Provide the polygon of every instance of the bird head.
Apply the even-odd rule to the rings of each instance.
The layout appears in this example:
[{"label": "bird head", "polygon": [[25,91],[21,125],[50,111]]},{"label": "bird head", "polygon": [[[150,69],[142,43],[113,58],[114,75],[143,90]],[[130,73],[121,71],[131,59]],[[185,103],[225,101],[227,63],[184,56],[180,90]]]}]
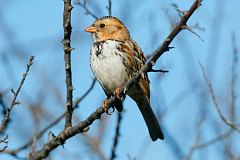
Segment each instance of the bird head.
[{"label": "bird head", "polygon": [[93,38],[94,42],[98,42],[108,40],[123,40],[130,39],[130,35],[128,30],[127,29],[121,21],[115,17],[111,16],[105,16],[101,18],[96,20],[94,23],[85,29],[86,32],[89,32],[93,34]]}]

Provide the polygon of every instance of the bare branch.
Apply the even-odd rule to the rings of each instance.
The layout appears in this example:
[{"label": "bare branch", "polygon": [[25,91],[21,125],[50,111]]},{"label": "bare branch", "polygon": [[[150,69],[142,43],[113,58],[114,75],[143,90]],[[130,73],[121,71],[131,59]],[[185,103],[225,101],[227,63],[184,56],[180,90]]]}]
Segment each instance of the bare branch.
[{"label": "bare branch", "polygon": [[112,1],[110,0],[108,0],[108,6],[106,6],[106,7],[108,11],[108,15],[111,16],[112,14]]},{"label": "bare branch", "polygon": [[7,135],[2,139],[0,140],[0,144],[4,144],[3,148],[0,148],[0,153],[4,151],[5,151],[8,146],[8,135]]},{"label": "bare branch", "polygon": [[194,25],[190,27],[201,31],[205,31],[205,28],[202,27],[198,24],[200,23],[197,23]]},{"label": "bare branch", "polygon": [[6,104],[5,104],[3,99],[4,93],[0,92],[0,106],[2,106],[2,111],[3,115],[6,115],[7,112],[7,108]]},{"label": "bare branch", "polygon": [[7,112],[3,120],[2,121],[0,128],[0,132],[1,134],[4,130],[8,122],[11,111],[16,104],[19,104],[19,102],[17,102],[17,97],[24,83],[28,73],[32,64],[33,64],[34,56],[31,56],[29,59],[25,73],[24,73],[20,83],[18,87],[16,93],[13,89],[11,90],[13,93],[13,98],[11,103],[7,110]]},{"label": "bare branch", "polygon": [[172,5],[176,10],[178,13],[180,18],[182,18],[186,13],[187,12],[179,8],[177,4],[173,3]]},{"label": "bare branch", "polygon": [[93,137],[87,134],[84,134],[84,136],[86,143],[90,148],[91,152],[93,152],[93,154],[96,154],[99,158],[99,159],[103,160],[107,160],[107,159],[102,149],[100,141],[97,137]]},{"label": "bare branch", "polygon": [[209,146],[214,144],[228,137],[232,134],[233,130],[231,129],[226,132],[210,140],[206,142],[197,144],[193,146],[195,149],[201,149],[206,147],[210,147]]},{"label": "bare branch", "polygon": [[202,42],[204,41],[202,37],[201,39],[201,36],[194,31],[193,32],[193,27],[185,25],[184,27],[183,25],[183,29],[185,29],[189,31],[199,38]]},{"label": "bare branch", "polygon": [[98,19],[98,15],[97,17],[93,12],[91,12],[87,6],[87,0],[83,0],[83,2],[79,1],[81,0],[76,0],[74,3],[77,5],[81,6],[85,11],[85,14],[88,15],[92,16],[94,19]]},{"label": "bare branch", "polygon": [[231,75],[231,84],[230,89],[231,89],[230,93],[231,91],[230,109],[231,121],[234,121],[236,116],[236,112],[235,114],[236,108],[236,91],[235,87],[236,89],[237,75],[237,71],[238,55],[238,50],[236,44],[236,40],[234,32],[232,34],[232,44],[233,56],[232,60]]},{"label": "bare branch", "polygon": [[192,158],[192,156],[196,148],[194,147],[199,143],[200,139],[201,131],[201,127],[204,122],[204,120],[205,120],[203,115],[201,115],[197,128],[196,135],[194,143],[190,149],[189,153],[188,153],[184,159],[185,160],[191,160]]},{"label": "bare branch", "polygon": [[[194,30],[193,32],[193,28],[198,28],[196,29],[205,30],[203,28],[199,27],[199,26],[198,22],[196,25],[191,27],[191,26],[186,25],[188,24],[183,25],[183,29],[185,29],[191,32],[195,35],[202,41],[205,41],[200,37],[202,36],[198,35]],[[187,12],[183,10],[179,9],[180,8],[176,5],[178,4],[172,4],[172,5],[177,11],[179,15],[179,17],[181,17],[182,18]],[[199,5],[200,7],[200,4]]]},{"label": "bare branch", "polygon": [[[64,144],[65,141],[75,135],[79,133],[82,133],[86,127],[90,126],[95,120],[100,118],[103,113],[105,113],[105,108],[101,107],[94,112],[85,120],[72,127],[67,128],[58,135],[57,135],[55,139],[52,139],[48,142],[38,151],[30,154],[30,159],[35,160],[41,159],[47,157],[51,151],[57,147],[61,144]],[[172,31],[162,44],[152,55],[148,60],[147,62],[135,76],[130,79],[123,87],[123,92],[125,92],[136,82],[137,82],[141,75],[151,70],[152,66],[156,63],[157,59],[166,51],[169,49],[169,46],[172,41],[176,36],[183,28],[182,27],[187,24],[186,23],[190,17],[194,12],[200,5],[201,4],[201,0],[195,0],[191,7],[182,18],[180,22]],[[115,98],[113,95],[109,100],[108,103],[107,108],[109,108],[114,104]]]},{"label": "bare branch", "polygon": [[153,68],[148,72],[155,72],[168,73],[170,71],[166,70],[158,69],[153,69]]},{"label": "bare branch", "polygon": [[118,144],[118,142],[120,135],[120,128],[122,117],[122,112],[118,112],[117,123],[116,127],[115,132],[114,140],[112,148],[110,160],[112,160],[116,158],[116,148]]},{"label": "bare branch", "polygon": [[204,68],[200,62],[199,63],[199,64],[201,68],[205,81],[208,86],[211,96],[212,99],[215,107],[218,113],[218,114],[224,123],[234,129],[240,133],[240,128],[235,124],[227,119],[226,119],[221,110],[217,102],[216,98],[212,85],[205,72]]},{"label": "bare branch", "polygon": [[72,80],[71,61],[71,51],[74,49],[72,49],[70,44],[71,40],[71,33],[72,29],[71,24],[71,11],[73,7],[71,5],[71,0],[64,0],[64,8],[63,19],[64,37],[63,41],[64,53],[65,68],[66,76],[66,91],[67,89],[66,97],[67,95],[66,104],[66,108],[67,110],[65,122],[65,128],[73,126],[72,125],[72,118],[73,106],[72,97],[73,91]]},{"label": "bare branch", "polygon": [[79,108],[78,107],[79,103],[91,92],[96,83],[96,79],[94,78],[90,86],[84,94],[79,98],[78,98],[74,101],[74,105],[73,109]]}]

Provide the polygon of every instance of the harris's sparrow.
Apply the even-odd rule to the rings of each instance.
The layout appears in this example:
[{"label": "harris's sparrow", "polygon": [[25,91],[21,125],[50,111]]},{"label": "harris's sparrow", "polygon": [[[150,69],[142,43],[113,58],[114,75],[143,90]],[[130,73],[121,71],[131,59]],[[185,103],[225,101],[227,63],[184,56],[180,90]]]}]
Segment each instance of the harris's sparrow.
[{"label": "harris's sparrow", "polygon": [[[92,25],[84,30],[93,34],[93,44],[91,50],[91,54],[90,63],[93,74],[101,85],[105,92],[108,98],[114,93],[116,88],[121,87],[134,75],[134,73],[138,72],[145,62],[145,58],[141,49],[134,40],[131,39],[128,29],[124,25],[120,20],[114,17],[110,16],[106,16],[96,20]],[[139,82],[135,84],[127,91],[127,95],[128,95],[135,101],[139,108],[142,114],[149,131],[150,136],[153,141],[157,140],[158,138],[165,139],[157,119],[150,105],[150,93],[149,82],[147,74],[140,78]],[[114,105],[118,111],[122,111],[122,103],[119,99]]]}]

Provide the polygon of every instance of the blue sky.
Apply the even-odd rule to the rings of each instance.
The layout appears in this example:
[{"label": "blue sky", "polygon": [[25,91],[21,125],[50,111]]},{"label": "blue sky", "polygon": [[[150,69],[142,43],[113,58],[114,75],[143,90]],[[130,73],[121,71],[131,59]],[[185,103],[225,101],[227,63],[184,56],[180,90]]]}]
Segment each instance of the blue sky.
[{"label": "blue sky", "polygon": [[[202,141],[204,142],[223,132],[227,128],[218,116],[211,100],[199,66],[198,61],[203,64],[215,90],[219,102],[225,112],[229,99],[229,89],[231,73],[232,51],[231,32],[235,33],[237,47],[240,41],[240,32],[239,11],[240,1],[236,0],[209,0],[205,0],[202,5],[189,20],[188,25],[193,26],[197,23],[206,31],[194,30],[203,38],[204,42],[188,31],[183,31],[176,37],[171,45],[175,48],[164,54],[158,61],[155,67],[169,70],[171,72],[163,74],[150,73],[152,105],[155,111],[170,110],[160,123],[168,132],[164,141],[151,142],[143,120],[134,102],[127,97],[124,109],[120,141],[117,151],[119,159],[127,159],[127,155],[133,158],[142,159],[177,159],[169,146],[170,135],[180,145],[184,155],[186,155],[194,141],[200,111],[205,110],[206,120],[202,127]],[[63,37],[62,19],[63,9],[63,2],[59,0],[46,1],[12,0],[8,1],[2,0],[0,8],[0,71],[1,75],[0,91],[16,88],[30,55],[35,55],[34,64],[31,69],[19,98],[21,105],[14,108],[13,117],[11,124],[7,131],[9,135],[9,148],[16,148],[34,134],[35,129],[34,124],[27,106],[32,103],[37,103],[42,101],[42,105],[47,108],[48,116],[42,118],[40,128],[44,127],[47,123],[44,118],[48,117],[52,120],[64,112],[65,92],[63,51],[61,41]],[[178,20],[177,13],[171,4],[175,3],[182,9],[187,10],[194,1],[190,0],[181,1],[157,0],[140,2],[136,0],[128,1],[120,1],[112,0],[112,13],[123,21],[129,30],[133,39],[139,44],[146,55],[151,54],[161,43],[171,30],[170,21],[166,15],[167,11],[174,22]],[[72,53],[72,65],[74,92],[74,98],[80,97],[88,88],[93,78],[89,64],[89,52],[92,42],[91,36],[83,30],[95,20],[85,13],[81,7],[75,5],[72,14],[72,24],[73,28],[72,39],[72,47],[76,49]],[[84,139],[78,136],[66,142],[64,150],[60,147],[50,155],[55,159],[61,159],[63,155],[68,156],[63,159],[77,159],[78,155],[85,160],[94,158],[87,154],[88,148],[83,144]],[[84,119],[97,108],[105,97],[104,93],[99,84],[96,84],[93,91],[80,105],[79,109],[74,113]],[[102,147],[105,154],[109,156],[115,129],[116,112],[112,116],[108,116],[108,123]],[[223,150],[217,144],[193,155],[193,159],[201,159],[201,154],[205,153],[208,159],[223,157],[218,152]],[[94,0],[88,7],[100,17],[108,14],[106,8],[107,2]],[[197,82],[197,86],[194,90],[190,90],[186,96],[172,105],[173,99]],[[56,134],[63,129],[64,124],[62,120],[58,125],[50,130]],[[90,129],[90,134],[94,134],[94,132],[101,121],[96,121]],[[0,159],[15,159],[9,156],[0,155]],[[11,95],[10,90],[6,95],[5,99],[10,101]],[[146,142],[146,147],[142,156],[141,146]],[[47,132],[39,145],[47,141]],[[217,131],[211,127],[216,123]],[[202,92],[207,98],[200,98]],[[20,156],[26,156],[27,152],[23,152]],[[239,135],[235,134],[234,137],[239,139]],[[235,152],[239,154],[239,148]],[[236,103],[239,105],[239,99]],[[239,107],[237,112],[239,114]]]}]

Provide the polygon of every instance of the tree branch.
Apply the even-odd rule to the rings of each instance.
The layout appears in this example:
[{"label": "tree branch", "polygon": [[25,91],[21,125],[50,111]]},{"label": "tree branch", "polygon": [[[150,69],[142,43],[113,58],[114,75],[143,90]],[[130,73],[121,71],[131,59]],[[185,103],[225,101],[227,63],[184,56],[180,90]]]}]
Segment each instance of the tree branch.
[{"label": "tree branch", "polygon": [[[105,108],[101,107],[94,112],[85,120],[72,127],[67,128],[58,135],[57,134],[56,138],[52,139],[48,142],[38,151],[30,154],[30,159],[34,160],[38,160],[47,157],[51,151],[60,145],[65,143],[66,140],[70,138],[79,133],[82,133],[86,127],[90,126],[95,120],[100,118],[103,113],[105,113],[104,109]],[[166,51],[169,49],[169,45],[176,36],[183,28],[190,17],[194,12],[200,5],[201,4],[201,0],[195,0],[191,7],[182,17],[180,22],[172,31],[162,44],[152,55],[148,60],[147,62],[135,76],[130,79],[123,87],[123,90],[124,94],[135,82],[137,82],[141,75],[151,70],[152,66],[156,63],[157,59]],[[114,103],[115,99],[114,95],[109,99],[107,107],[110,108]]]},{"label": "tree branch", "polygon": [[240,128],[235,124],[227,119],[226,119],[221,110],[217,102],[215,94],[211,83],[207,76],[203,67],[201,63],[199,61],[199,64],[201,68],[205,81],[208,86],[211,96],[212,99],[215,107],[218,113],[218,114],[224,123],[234,129],[240,133]]},{"label": "tree branch", "polygon": [[193,147],[196,149],[200,149],[211,146],[212,145],[224,139],[225,139],[231,135],[233,131],[233,129],[231,129],[226,132],[222,134],[221,134],[218,136],[208,141],[203,143],[195,144]]},{"label": "tree branch", "polygon": [[13,96],[14,96],[10,105],[7,110],[7,112],[3,120],[2,121],[0,128],[0,132],[1,134],[4,130],[8,122],[11,111],[16,104],[19,104],[19,102],[17,102],[17,97],[24,83],[28,73],[32,64],[33,64],[34,56],[31,56],[27,65],[27,67],[25,73],[24,73],[20,83],[18,87],[16,93],[12,88],[11,90],[13,94]]},{"label": "tree branch", "polygon": [[106,6],[106,7],[108,11],[108,15],[111,16],[112,14],[112,1],[110,0],[108,0],[108,6]]},{"label": "tree branch", "polygon": [[120,136],[120,128],[122,117],[122,112],[118,112],[117,123],[116,127],[115,132],[114,140],[112,148],[110,160],[112,160],[116,158],[116,148],[118,144],[118,140]]},{"label": "tree branch", "polygon": [[4,93],[0,92],[0,106],[2,106],[2,111],[1,111],[4,116],[6,115],[7,111],[7,109],[6,104],[5,104],[3,99]]},{"label": "tree branch", "polygon": [[0,153],[4,151],[5,151],[8,146],[8,135],[7,135],[2,139],[0,140],[0,144],[3,144],[3,146],[4,147],[0,148]]},{"label": "tree branch", "polygon": [[92,12],[91,12],[87,6],[87,0],[83,0],[83,2],[79,1],[81,0],[76,0],[75,3],[75,4],[80,6],[85,10],[85,14],[88,15],[92,16],[94,19],[98,19],[98,17]]},{"label": "tree branch", "polygon": [[195,151],[195,147],[193,146],[195,146],[199,143],[201,136],[201,128],[204,122],[204,120],[205,120],[203,115],[201,115],[199,122],[197,126],[197,129],[194,143],[191,147],[188,153],[185,157],[184,160],[191,160],[193,155]]},{"label": "tree branch", "polygon": [[67,96],[66,103],[66,108],[67,110],[65,122],[65,128],[73,126],[72,125],[72,120],[73,104],[72,99],[73,91],[72,80],[71,61],[71,51],[74,49],[72,49],[70,44],[71,40],[71,33],[72,29],[71,24],[71,11],[73,7],[71,5],[71,0],[64,0],[64,8],[63,19],[64,37],[63,41],[64,55],[65,66],[66,78],[66,87],[67,91],[66,96]]},{"label": "tree branch", "polygon": [[231,76],[231,83],[230,90],[231,88],[230,93],[231,97],[230,102],[230,109],[231,121],[235,121],[236,117],[236,98],[237,100],[236,92],[236,88],[238,72],[237,73],[238,68],[237,70],[238,60],[238,49],[237,49],[235,33],[233,31],[232,36],[232,46],[233,54],[232,59]]}]

